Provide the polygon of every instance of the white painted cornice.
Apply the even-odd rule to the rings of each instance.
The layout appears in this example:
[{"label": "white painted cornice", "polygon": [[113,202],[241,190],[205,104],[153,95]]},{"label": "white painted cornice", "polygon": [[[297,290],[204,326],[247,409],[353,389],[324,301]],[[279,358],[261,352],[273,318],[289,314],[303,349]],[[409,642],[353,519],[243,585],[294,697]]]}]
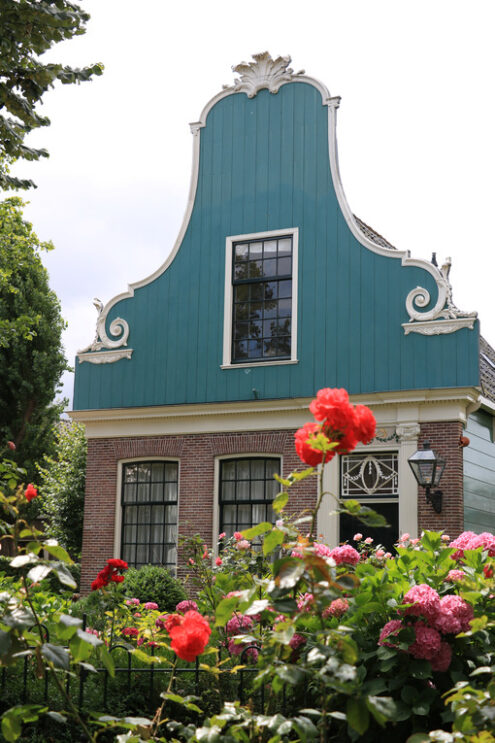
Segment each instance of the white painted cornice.
[{"label": "white painted cornice", "polygon": [[[291,399],[224,403],[217,403],[94,410],[71,411],[71,417],[85,425],[88,438],[140,436],[175,435],[215,432],[233,432],[296,429],[312,418],[308,409],[312,398]],[[372,408],[376,416],[379,428],[414,425],[422,422],[458,420],[465,423],[467,416],[479,398],[479,391],[474,388],[427,390],[352,396],[351,402],[365,404]]]}]

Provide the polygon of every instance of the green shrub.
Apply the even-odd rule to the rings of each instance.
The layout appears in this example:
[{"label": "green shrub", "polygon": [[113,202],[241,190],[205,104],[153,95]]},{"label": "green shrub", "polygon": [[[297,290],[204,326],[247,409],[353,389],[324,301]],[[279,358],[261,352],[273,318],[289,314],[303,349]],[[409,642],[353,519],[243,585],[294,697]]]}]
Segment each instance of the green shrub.
[{"label": "green shrub", "polygon": [[174,578],[166,568],[159,566],[147,565],[138,569],[132,568],[125,572],[124,591],[127,598],[137,598],[142,602],[152,601],[158,604],[160,611],[167,612],[173,612],[178,602],[185,600],[187,596],[178,580]]}]

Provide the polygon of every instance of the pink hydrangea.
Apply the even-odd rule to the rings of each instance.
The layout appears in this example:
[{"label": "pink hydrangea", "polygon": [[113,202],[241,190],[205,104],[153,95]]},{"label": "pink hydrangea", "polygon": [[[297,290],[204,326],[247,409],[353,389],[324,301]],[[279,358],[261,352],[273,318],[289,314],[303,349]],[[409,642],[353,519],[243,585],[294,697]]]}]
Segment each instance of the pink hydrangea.
[{"label": "pink hydrangea", "polygon": [[244,657],[256,662],[258,658],[258,652],[257,648],[253,647],[249,647],[244,643],[236,643],[232,637],[228,642],[228,649],[231,655],[241,655],[246,648],[248,648],[245,653]]},{"label": "pink hydrangea", "polygon": [[313,549],[315,554],[321,557],[325,558],[331,556],[331,554],[332,550],[326,545],[322,543],[316,542],[313,545]]},{"label": "pink hydrangea", "polygon": [[183,600],[176,605],[176,611],[177,611],[183,614],[188,611],[192,610],[194,611],[198,611],[198,606],[196,602],[192,600]]},{"label": "pink hydrangea", "polygon": [[452,649],[450,645],[446,642],[442,641],[440,645],[440,649],[434,656],[431,660],[432,670],[444,672],[449,668],[451,662],[452,656]]},{"label": "pink hydrangea", "polygon": [[495,536],[488,532],[477,534],[471,531],[466,531],[450,543],[448,547],[456,549],[456,551],[452,557],[457,560],[462,559],[465,550],[476,549],[481,547],[485,550],[487,550],[490,557],[495,556]]},{"label": "pink hydrangea", "polygon": [[330,616],[341,617],[347,611],[349,607],[349,602],[345,599],[339,598],[332,601],[329,606],[324,609],[323,613],[323,617],[327,618]]},{"label": "pink hydrangea", "polygon": [[333,558],[337,565],[344,563],[347,563],[353,565],[357,564],[359,562],[360,556],[358,552],[351,545],[345,544],[331,550],[329,556]]},{"label": "pink hydrangea", "polygon": [[298,597],[297,607],[298,611],[303,612],[309,612],[314,601],[314,597],[312,593],[306,593]]},{"label": "pink hydrangea", "polygon": [[422,616],[430,620],[434,619],[440,608],[440,597],[436,591],[426,584],[419,584],[411,588],[405,595],[403,601],[404,604],[413,604],[404,610],[405,615]]},{"label": "pink hydrangea", "polygon": [[289,646],[293,649],[291,650],[296,650],[306,643],[306,639],[303,635],[296,633],[295,633],[291,639],[289,643]]},{"label": "pink hydrangea", "polygon": [[155,610],[159,608],[157,603],[153,602],[149,601],[151,602],[147,602],[144,604],[144,608],[147,610]]},{"label": "pink hydrangea", "polygon": [[243,634],[252,627],[253,623],[251,617],[236,614],[227,622],[226,627],[227,634],[232,635]]},{"label": "pink hydrangea", "polygon": [[447,577],[447,581],[454,582],[464,580],[465,576],[466,578],[465,572],[459,569],[453,569],[448,572]]},{"label": "pink hydrangea", "polygon": [[166,625],[166,621],[167,619],[170,615],[165,614],[158,617],[155,621],[155,626],[159,628],[160,629],[165,629]]},{"label": "pink hydrangea", "polygon": [[408,648],[408,652],[416,658],[421,659],[426,659],[431,661],[440,651],[442,642],[439,632],[433,628],[420,623],[415,623],[414,628],[416,639]]},{"label": "pink hydrangea", "polygon": [[128,606],[137,606],[140,604],[140,600],[137,598],[131,598],[125,600],[125,604]]},{"label": "pink hydrangea", "polygon": [[470,621],[474,615],[472,607],[459,596],[455,595],[447,595],[442,598],[440,602],[440,607],[432,623],[434,627],[444,634],[449,633],[457,634],[460,632],[469,630],[470,626]]},{"label": "pink hydrangea", "polygon": [[390,647],[396,647],[395,643],[387,642],[387,638],[391,636],[396,637],[399,632],[404,626],[401,619],[393,620],[386,623],[382,629],[379,638],[378,645]]}]

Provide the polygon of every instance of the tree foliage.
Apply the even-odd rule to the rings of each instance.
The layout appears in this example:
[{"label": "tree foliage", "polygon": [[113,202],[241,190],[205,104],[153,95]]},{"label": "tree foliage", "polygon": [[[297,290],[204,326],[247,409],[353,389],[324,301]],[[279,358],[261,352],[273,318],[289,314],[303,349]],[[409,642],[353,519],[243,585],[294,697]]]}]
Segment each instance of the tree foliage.
[{"label": "tree foliage", "polygon": [[47,272],[41,261],[40,253],[53,247],[51,243],[41,242],[32,229],[32,225],[23,219],[22,208],[23,202],[16,196],[0,202],[0,441],[12,441],[16,444],[15,460],[27,470],[28,480],[36,476],[35,462],[41,462],[49,448],[53,426],[59,417],[63,405],[52,403],[58,390],[60,378],[67,364],[60,338],[65,325],[62,318],[58,298],[49,288]]},{"label": "tree foliage", "polygon": [[8,174],[8,165],[16,159],[36,160],[49,155],[45,149],[28,147],[24,142],[26,135],[36,128],[50,124],[48,117],[40,115],[36,108],[45,93],[57,80],[64,84],[78,83],[89,80],[95,75],[100,75],[104,69],[100,63],[89,67],[75,68],[55,63],[42,63],[40,57],[55,44],[84,33],[90,16],[77,5],[65,0],[0,0],[0,188],[29,188],[36,185],[32,181],[13,177]]},{"label": "tree foliage", "polygon": [[56,539],[68,552],[74,560],[79,560],[81,555],[86,463],[87,445],[84,428],[81,424],[70,421],[61,421],[54,429],[56,455],[45,457],[44,466],[39,468],[40,477],[38,481],[42,497],[42,511],[48,518],[45,532],[48,536]]}]

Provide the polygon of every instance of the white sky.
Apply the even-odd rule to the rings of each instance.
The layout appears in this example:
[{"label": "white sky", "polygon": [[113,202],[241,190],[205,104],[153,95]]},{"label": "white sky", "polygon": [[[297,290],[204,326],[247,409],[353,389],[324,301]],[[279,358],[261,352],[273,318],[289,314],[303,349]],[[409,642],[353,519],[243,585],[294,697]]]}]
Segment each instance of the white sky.
[{"label": "white sky", "polygon": [[[81,86],[59,86],[46,96],[43,112],[51,118],[52,125],[31,136],[30,143],[48,148],[51,158],[38,164],[20,162],[15,173],[36,180],[38,189],[25,195],[31,202],[25,213],[42,239],[52,239],[56,248],[45,260],[69,326],[64,340],[69,361],[94,338],[96,315],[91,299],[98,296],[104,303],[156,269],[171,250],[183,217],[189,185],[192,144],[188,123],[197,120],[204,104],[234,77],[230,66],[251,59],[252,53],[268,50],[273,56],[291,54],[293,67],[325,82],[332,95],[342,96],[338,117],[338,139],[341,176],[351,210],[400,249],[427,260],[436,250],[439,263],[451,255],[454,301],[463,311],[478,310],[483,335],[495,346],[495,318],[492,308],[495,243],[492,228],[495,173],[494,30],[495,6],[492,0],[332,0],[227,2],[223,0],[190,0],[181,4],[157,0],[91,0],[79,3],[92,14],[86,35],[56,47],[50,58],[74,65],[103,62],[105,75]],[[67,375],[64,394],[72,396],[72,377]]]}]

